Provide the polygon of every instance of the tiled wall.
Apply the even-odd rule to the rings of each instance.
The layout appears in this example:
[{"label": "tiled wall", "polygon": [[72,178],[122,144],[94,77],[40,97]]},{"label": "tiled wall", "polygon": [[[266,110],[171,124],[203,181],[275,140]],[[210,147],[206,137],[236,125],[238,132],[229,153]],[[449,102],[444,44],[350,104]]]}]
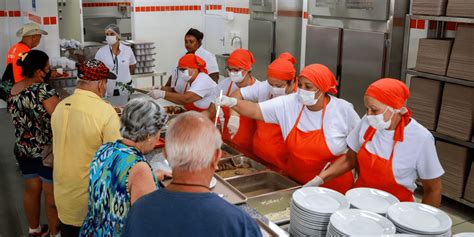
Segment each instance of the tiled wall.
[{"label": "tiled wall", "polygon": [[82,0],[82,4],[83,12],[84,17],[105,16],[110,16],[110,17],[114,16],[119,17],[121,16],[117,10],[118,6],[131,6],[132,4],[132,0]]}]

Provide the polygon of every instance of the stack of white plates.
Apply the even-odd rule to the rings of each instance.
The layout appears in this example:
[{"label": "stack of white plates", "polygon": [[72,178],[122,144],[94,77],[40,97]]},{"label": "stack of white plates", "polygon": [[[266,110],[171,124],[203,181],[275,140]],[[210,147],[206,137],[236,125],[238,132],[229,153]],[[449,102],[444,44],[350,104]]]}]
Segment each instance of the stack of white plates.
[{"label": "stack of white plates", "polygon": [[357,188],[349,190],[346,194],[346,197],[350,203],[352,208],[370,211],[374,212],[383,216],[385,216],[387,211],[390,206],[396,203],[399,203],[399,200],[394,196],[386,192],[377,189],[367,188]]},{"label": "stack of white plates", "polygon": [[346,198],[341,194],[335,191],[326,188],[312,187],[305,188],[302,188],[294,192],[292,196],[292,202],[290,206],[290,234],[293,236],[326,236],[327,228],[331,214],[339,210],[348,209],[350,205]]},{"label": "stack of white plates", "polygon": [[389,220],[391,220],[396,227],[399,233],[429,236],[450,236],[451,234],[452,221],[446,213],[434,207],[423,204],[412,202],[402,202],[393,205],[388,209],[387,216]]},{"label": "stack of white plates", "polygon": [[375,236],[395,234],[396,233],[396,229],[393,223],[386,218],[380,215],[373,212],[369,211],[354,209],[348,209],[346,210],[341,210],[334,213],[330,218],[330,222],[328,228],[327,235],[328,237],[351,236],[357,235],[364,236]]}]

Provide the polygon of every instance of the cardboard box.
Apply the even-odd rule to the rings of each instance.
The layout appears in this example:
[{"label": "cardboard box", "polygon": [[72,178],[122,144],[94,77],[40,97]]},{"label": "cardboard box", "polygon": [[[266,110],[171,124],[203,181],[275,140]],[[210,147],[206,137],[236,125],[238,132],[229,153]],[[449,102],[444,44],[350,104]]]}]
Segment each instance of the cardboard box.
[{"label": "cardboard box", "polygon": [[438,124],[436,131],[443,134],[465,141],[472,140],[473,118],[474,88],[450,83],[445,83],[442,100]]},{"label": "cardboard box", "polygon": [[427,15],[444,16],[446,13],[446,9],[448,0],[412,0],[412,13],[416,15]]},{"label": "cardboard box", "polygon": [[448,143],[441,141],[437,141],[436,146],[439,159],[442,166],[446,173],[442,177],[443,189],[443,193],[460,199],[463,195],[465,181],[468,174],[468,170],[471,163],[469,152],[469,148],[464,147]]},{"label": "cardboard box", "polygon": [[425,127],[430,130],[436,130],[441,103],[443,84],[443,82],[435,80],[428,79],[420,77],[412,77],[410,85],[410,97],[407,104],[412,112],[412,117]]},{"label": "cardboard box", "polygon": [[471,166],[468,178],[466,183],[465,190],[463,198],[466,200],[474,203],[474,163],[471,163]]},{"label": "cardboard box", "polygon": [[456,32],[456,36],[452,50],[448,67],[447,76],[457,78],[474,81],[474,25],[460,24]]},{"label": "cardboard box", "polygon": [[449,62],[449,58],[451,54],[452,43],[452,39],[419,39],[419,47],[417,55],[416,67],[415,67],[417,71],[425,72],[445,76],[446,74]]},{"label": "cardboard box", "polygon": [[474,1],[470,0],[449,0],[447,6],[446,16],[467,17],[474,17]]}]

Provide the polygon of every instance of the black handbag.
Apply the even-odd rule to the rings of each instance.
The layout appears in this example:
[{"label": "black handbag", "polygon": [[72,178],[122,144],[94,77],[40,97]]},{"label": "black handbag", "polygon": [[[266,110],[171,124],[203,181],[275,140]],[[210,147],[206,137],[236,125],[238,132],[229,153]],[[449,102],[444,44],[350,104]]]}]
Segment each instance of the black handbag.
[{"label": "black handbag", "polygon": [[11,90],[14,84],[13,67],[11,63],[7,65],[7,66],[0,81],[0,99],[4,100],[6,102],[9,96],[10,96]]}]

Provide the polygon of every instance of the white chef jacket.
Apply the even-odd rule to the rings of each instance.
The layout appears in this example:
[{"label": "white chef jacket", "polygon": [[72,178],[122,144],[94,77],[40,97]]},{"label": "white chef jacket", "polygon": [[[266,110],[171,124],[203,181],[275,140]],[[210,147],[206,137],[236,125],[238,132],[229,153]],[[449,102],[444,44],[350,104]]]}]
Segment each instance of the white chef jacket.
[{"label": "white chef jacket", "polygon": [[203,109],[207,109],[215,98],[215,90],[217,85],[207,74],[203,73],[199,73],[195,80],[194,80],[192,84],[187,83],[180,79],[177,85],[174,89],[178,93],[184,94],[186,92],[192,92],[196,94],[201,97],[201,99],[192,103],[197,107]]},{"label": "white chef jacket", "polygon": [[[416,189],[416,179],[419,178],[427,180],[437,178],[445,173],[439,161],[436,150],[434,139],[431,133],[414,119],[412,118],[410,122],[404,129],[404,141],[396,144],[393,156],[392,167],[396,182],[401,185],[412,191]],[[374,154],[384,159],[389,160],[392,150],[393,144],[394,130],[380,130],[375,133],[371,141],[366,144],[366,149],[372,154]],[[347,144],[353,151],[358,152],[364,142],[364,134],[369,126],[367,118],[365,116],[358,125],[347,138]]]},{"label": "white chef jacket", "polygon": [[[219,68],[217,62],[216,56],[210,52],[205,49],[202,46],[196,50],[195,54],[206,62],[206,68],[209,74],[215,73],[219,73]],[[174,68],[172,68],[171,75],[172,81],[170,86],[175,87],[178,82],[177,77],[178,79],[178,65],[177,63]]]},{"label": "white chef jacket", "polygon": [[[347,147],[346,138],[359,122],[360,118],[354,109],[352,104],[342,99],[331,96],[331,100],[327,105],[324,120],[324,134],[328,147],[332,154],[337,156],[347,152]],[[268,123],[279,124],[282,131],[282,134],[285,140],[293,128],[303,106],[299,100],[297,93],[277,97],[276,98],[259,103],[260,108],[265,122]],[[299,122],[297,128],[304,132],[320,130],[322,123],[322,110],[318,111],[311,111],[305,106]]]},{"label": "white chef jacket", "polygon": [[[119,45],[120,52],[116,58],[114,54],[113,56],[109,45],[104,46],[99,49],[95,55],[95,59],[102,61],[109,69],[112,73],[116,74],[117,78],[116,80],[108,80],[107,87],[107,96],[112,96],[115,89],[119,89],[116,86],[116,82],[130,83],[132,79],[130,70],[129,66],[137,63],[135,56],[131,48],[121,43]],[[120,93],[122,94],[126,94],[126,91],[121,90]],[[118,64],[118,67],[114,66]]]}]

